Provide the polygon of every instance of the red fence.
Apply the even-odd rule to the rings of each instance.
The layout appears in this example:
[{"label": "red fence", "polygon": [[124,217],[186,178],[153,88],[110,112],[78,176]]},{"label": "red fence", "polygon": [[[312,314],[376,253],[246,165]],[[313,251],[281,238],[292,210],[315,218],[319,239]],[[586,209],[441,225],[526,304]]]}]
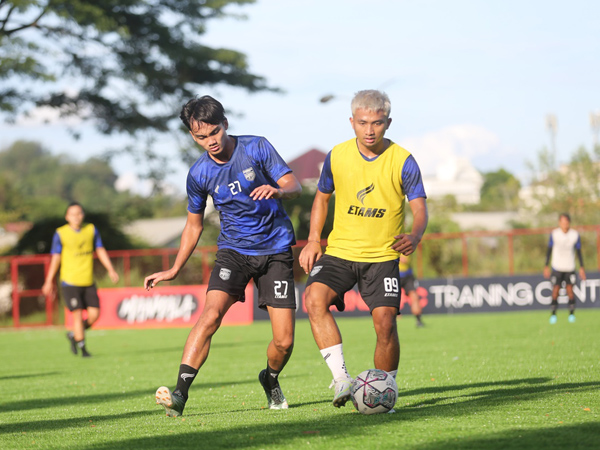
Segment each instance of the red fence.
[{"label": "red fence", "polygon": [[[41,289],[50,261],[50,254],[20,256],[0,257],[0,273],[10,274],[10,281],[12,285],[12,323],[4,323],[9,326],[18,327],[23,326],[21,308],[23,299],[29,299],[44,305],[45,319],[26,323],[27,326],[56,324],[57,320],[56,314],[58,305],[57,299],[44,296]],[[427,246],[434,242],[442,241],[445,245],[451,241],[459,241],[461,245],[460,254],[462,268],[460,275],[466,277],[470,276],[469,263],[469,250],[470,242],[479,238],[498,238],[507,239],[507,250],[508,275],[515,275],[515,238],[519,236],[548,235],[553,228],[538,228],[536,229],[519,229],[507,231],[474,231],[451,233],[434,233],[426,234],[418,249],[416,257],[416,270],[418,278],[424,278],[425,256],[427,252]],[[140,286],[144,275],[160,270],[166,270],[172,266],[172,261],[179,250],[171,248],[159,249],[129,250],[108,251],[109,255],[123,277],[119,287]],[[200,272],[201,282],[183,279],[182,284],[207,284],[214,261],[215,247],[198,247],[187,265],[195,264],[196,272]],[[575,227],[579,232],[593,233],[595,241],[595,256],[597,269],[600,270],[600,225]],[[143,273],[137,275],[139,279],[132,280],[132,272],[142,264],[131,261],[136,258],[150,258],[154,262],[151,270],[142,266]],[[299,280],[306,278],[304,272],[297,264],[297,255],[307,241],[300,241],[294,250],[296,257],[295,277]],[[589,236],[584,246],[590,247]],[[593,265],[588,265],[589,270],[593,270]]]}]

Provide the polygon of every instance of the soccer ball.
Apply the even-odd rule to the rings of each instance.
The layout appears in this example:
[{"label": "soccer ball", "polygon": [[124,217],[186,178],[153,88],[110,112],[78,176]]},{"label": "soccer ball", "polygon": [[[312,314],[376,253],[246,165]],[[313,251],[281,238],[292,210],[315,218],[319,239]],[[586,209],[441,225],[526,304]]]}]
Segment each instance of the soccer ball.
[{"label": "soccer ball", "polygon": [[351,391],[351,398],[356,410],[363,414],[371,414],[386,413],[393,408],[397,400],[398,390],[395,379],[385,371],[377,369],[369,369],[359,374],[353,381]]}]

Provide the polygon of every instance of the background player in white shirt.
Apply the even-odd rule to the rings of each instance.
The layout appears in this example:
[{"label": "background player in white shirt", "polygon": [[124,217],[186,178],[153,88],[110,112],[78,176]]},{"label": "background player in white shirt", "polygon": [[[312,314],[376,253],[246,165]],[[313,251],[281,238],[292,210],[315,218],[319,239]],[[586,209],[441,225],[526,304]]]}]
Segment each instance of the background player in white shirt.
[{"label": "background player in white shirt", "polygon": [[579,260],[579,274],[581,279],[585,281],[586,277],[581,250],[581,241],[579,233],[570,227],[571,222],[570,217],[566,212],[559,215],[559,228],[554,229],[550,235],[544,273],[544,278],[550,278],[553,286],[552,296],[550,324],[554,324],[557,320],[556,311],[558,307],[558,296],[561,287],[565,287],[569,301],[569,322],[575,322],[575,301],[573,289],[573,285],[576,281],[576,277],[575,270],[576,266],[575,257],[576,253]]}]

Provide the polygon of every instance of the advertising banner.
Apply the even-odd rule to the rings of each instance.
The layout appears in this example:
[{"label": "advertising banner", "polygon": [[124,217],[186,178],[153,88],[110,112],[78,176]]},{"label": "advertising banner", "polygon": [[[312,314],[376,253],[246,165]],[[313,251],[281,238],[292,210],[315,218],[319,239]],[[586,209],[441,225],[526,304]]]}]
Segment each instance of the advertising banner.
[{"label": "advertising banner", "polygon": [[[444,313],[505,311],[524,310],[550,310],[552,287],[551,282],[539,275],[529,276],[515,276],[480,278],[465,278],[434,280],[424,280],[420,285],[426,289],[427,305],[425,312],[440,312]],[[585,281],[578,279],[573,288],[577,308],[583,308],[600,307],[600,272],[588,273]],[[558,299],[559,309],[566,308],[568,301],[565,288],[560,290]]]},{"label": "advertising banner", "polygon": [[[419,281],[417,292],[424,314],[444,313],[479,312],[529,310],[550,310],[552,287],[550,281],[539,275],[509,276],[478,278],[454,278],[425,280]],[[573,288],[576,301],[576,309],[600,307],[600,272],[588,273],[585,281],[578,279]],[[352,291],[347,292],[344,299],[346,307],[344,313],[338,313],[335,307],[330,308],[335,316],[362,316],[369,315],[368,308],[355,287]],[[296,284],[297,318],[307,318],[304,296],[305,284]],[[404,314],[410,314],[410,299],[402,292],[400,311]],[[561,289],[558,300],[560,309],[567,308],[568,299],[565,289]],[[254,318],[258,320],[268,319],[267,313],[255,307]]]},{"label": "advertising banner", "polygon": [[[195,285],[193,286],[158,286],[149,291],[142,288],[114,288],[98,289],[100,301],[100,316],[93,328],[152,328],[175,327],[192,327],[198,319],[204,307],[207,285]],[[245,295],[246,299],[244,303],[237,302],[232,306],[223,319],[222,325],[245,325],[253,322],[254,289],[252,283],[246,288]],[[67,309],[65,315],[65,324],[69,329],[72,325],[72,315]]]}]

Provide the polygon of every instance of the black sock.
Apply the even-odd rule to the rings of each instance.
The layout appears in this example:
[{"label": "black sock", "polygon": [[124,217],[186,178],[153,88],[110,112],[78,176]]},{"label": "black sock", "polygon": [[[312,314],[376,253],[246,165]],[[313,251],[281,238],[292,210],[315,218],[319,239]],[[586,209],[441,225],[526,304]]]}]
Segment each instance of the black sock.
[{"label": "black sock", "polygon": [[88,329],[93,325],[89,324],[89,323],[87,319],[83,322],[84,328],[84,329]]},{"label": "black sock", "polygon": [[180,391],[185,400],[189,399],[188,398],[188,391],[198,372],[198,369],[194,369],[193,367],[183,364],[181,364],[179,370],[178,378],[177,383],[176,390]]},{"label": "black sock", "polygon": [[572,302],[570,299],[569,304],[569,310],[571,315],[575,314],[574,313],[575,307],[575,303],[574,299]]},{"label": "black sock", "polygon": [[558,300],[556,299],[552,299],[551,305],[551,309],[552,315],[556,315],[556,313],[558,306]]},{"label": "black sock", "polygon": [[416,315],[415,316],[418,323],[421,323],[421,314],[418,314]]},{"label": "black sock", "polygon": [[278,377],[281,371],[276,371],[270,367],[268,363],[267,364],[267,370],[266,368],[267,373],[266,380],[267,378],[267,383],[271,389],[278,385]]}]

